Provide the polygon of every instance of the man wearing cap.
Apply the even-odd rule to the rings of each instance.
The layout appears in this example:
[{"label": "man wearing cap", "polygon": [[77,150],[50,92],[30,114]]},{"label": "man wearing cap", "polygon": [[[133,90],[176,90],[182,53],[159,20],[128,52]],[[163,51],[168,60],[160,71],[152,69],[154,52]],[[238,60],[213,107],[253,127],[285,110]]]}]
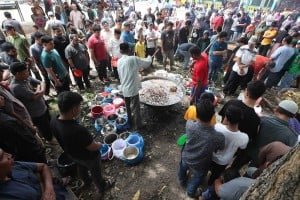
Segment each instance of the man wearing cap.
[{"label": "man wearing cap", "polygon": [[272,22],[271,26],[270,26],[269,30],[266,30],[263,36],[263,40],[261,41],[261,45],[259,49],[259,55],[266,56],[268,51],[269,50],[273,39],[276,37],[277,33],[276,22]]},{"label": "man wearing cap", "polygon": [[253,70],[252,66],[255,60],[255,58],[257,51],[255,47],[257,40],[256,36],[252,36],[249,41],[247,45],[241,46],[235,55],[236,57],[236,61],[232,68],[232,70],[229,78],[223,90],[225,94],[230,95],[234,95],[238,87],[240,86],[243,91],[247,86],[247,83],[251,81],[253,77]]},{"label": "man wearing cap", "polygon": [[[72,71],[73,71],[75,80],[80,90],[84,90],[84,86],[82,80],[82,78],[87,88],[91,87],[90,83],[89,78],[88,79],[90,69],[89,64],[89,57],[86,46],[80,43],[79,39],[77,34],[70,34],[69,38],[70,38],[71,42],[65,49],[65,56]],[[74,70],[78,70],[83,73],[81,74],[76,74]]]},{"label": "man wearing cap", "polygon": [[48,14],[49,19],[46,23],[45,27],[44,28],[45,30],[48,34],[49,36],[51,32],[52,37],[53,35],[54,37],[54,32],[52,31],[54,26],[58,26],[62,28],[62,30],[64,33],[65,35],[65,30],[61,21],[56,19],[53,12],[51,11],[49,11]]},{"label": "man wearing cap", "polygon": [[127,43],[129,45],[131,53],[132,55],[135,45],[135,41],[133,33],[131,31],[131,24],[129,22],[125,22],[124,25],[124,29],[121,34],[121,39],[122,41]]},{"label": "man wearing cap", "polygon": [[100,25],[94,25],[93,28],[94,33],[93,34],[89,39],[88,42],[88,46],[91,57],[91,58],[93,61],[96,69],[98,73],[98,77],[99,77],[101,83],[104,84],[109,82],[109,80],[107,76],[107,73],[106,68],[108,63],[107,58],[107,52],[104,40],[100,34],[101,29]]},{"label": "man wearing cap", "polygon": [[268,116],[261,117],[261,122],[259,132],[252,143],[249,143],[248,147],[247,152],[255,164],[257,164],[258,158],[259,149],[264,146],[272,142],[277,141],[281,142],[288,146],[292,147],[296,145],[298,138],[297,134],[293,130],[289,128],[289,122],[288,124],[289,119],[295,116],[298,111],[298,107],[296,103],[290,100],[282,100],[274,111],[275,116],[266,117]]},{"label": "man wearing cap", "polygon": [[41,55],[41,59],[42,63],[46,70],[48,74],[49,79],[53,82],[57,93],[60,93],[64,91],[68,91],[70,90],[69,85],[70,81],[69,79],[68,72],[65,67],[63,63],[61,58],[58,53],[54,48],[54,46],[53,39],[49,36],[43,36],[41,39],[44,48]]},{"label": "man wearing cap", "polygon": [[[45,83],[31,77],[29,75],[27,64],[23,62],[15,62],[10,65],[10,71],[14,77],[10,84],[10,90],[14,96],[22,102],[28,110],[30,115],[33,122],[38,128],[41,135],[43,137],[48,141],[52,141],[52,134],[50,130],[50,116],[48,108],[43,97],[45,90]],[[37,86],[35,90],[33,90],[33,85]]]},{"label": "man wearing cap", "polygon": [[33,36],[34,36],[35,42],[35,43],[31,45],[29,51],[30,49],[30,55],[31,57],[34,61],[36,65],[39,69],[41,72],[45,82],[46,87],[45,88],[45,95],[49,95],[50,89],[50,81],[48,77],[46,69],[43,66],[41,59],[41,55],[43,50],[43,46],[41,41],[41,37],[45,35],[44,34],[40,32],[35,32]]},{"label": "man wearing cap", "polygon": [[139,89],[141,89],[141,82],[139,76],[139,69],[146,68],[150,66],[152,61],[151,55],[146,58],[140,58],[136,56],[130,56],[130,49],[129,44],[125,43],[120,43],[120,50],[122,57],[118,60],[117,67],[118,73],[120,78],[121,86],[121,90],[125,99],[125,103],[127,111],[128,117],[128,121],[131,127],[139,129],[139,128],[143,128],[144,124],[142,122],[140,112]]},{"label": "man wearing cap", "polygon": [[2,22],[2,29],[5,29],[6,25],[12,25],[19,34],[26,36],[25,32],[21,25],[17,20],[13,19],[12,20],[12,16],[10,12],[4,12],[4,15],[6,18],[7,19]]},{"label": "man wearing cap", "polygon": [[17,51],[13,44],[9,42],[4,42],[6,43],[3,43],[1,47],[2,47],[3,51],[3,52],[0,53],[0,56],[3,62],[9,65],[14,62],[18,62],[20,61],[17,57]]}]

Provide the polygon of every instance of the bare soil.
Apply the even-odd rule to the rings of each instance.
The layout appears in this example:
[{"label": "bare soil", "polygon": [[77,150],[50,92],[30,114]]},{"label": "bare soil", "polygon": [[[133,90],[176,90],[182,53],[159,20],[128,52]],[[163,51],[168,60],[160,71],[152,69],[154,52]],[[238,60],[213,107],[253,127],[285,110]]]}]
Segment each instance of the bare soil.
[{"label": "bare soil", "polygon": [[[146,128],[138,132],[143,136],[145,144],[144,149],[144,155],[143,159],[139,164],[132,166],[125,164],[122,160],[115,158],[101,162],[102,168],[103,176],[112,178],[116,181],[114,187],[105,193],[103,199],[124,200],[134,199],[137,200],[148,200],[169,199],[173,200],[186,198],[185,191],[179,184],[177,180],[177,173],[180,157],[180,152],[181,148],[177,146],[176,142],[179,136],[184,133],[185,127],[185,121],[183,118],[186,108],[182,103],[162,108],[149,106],[141,104],[141,111],[143,119],[147,124]],[[89,128],[90,132],[94,135],[96,140],[102,141],[103,137],[99,132],[98,134],[93,126],[93,120],[87,115],[90,112],[88,102],[91,102],[97,92],[103,91],[104,87],[98,84],[96,78],[93,84],[94,90],[82,94],[86,100],[82,108],[82,113],[79,119],[82,124]],[[88,199],[94,199],[96,188],[92,185],[90,188],[80,189],[74,187],[73,190],[79,199],[87,200]],[[51,145],[47,147],[53,151],[48,155],[55,160],[61,151],[59,145]],[[50,105],[52,113],[57,113],[57,107],[54,100]],[[186,75],[186,71],[181,70],[179,65],[179,68],[171,72]],[[74,185],[76,179],[72,179],[71,185]],[[162,68],[156,66],[151,71]]]}]

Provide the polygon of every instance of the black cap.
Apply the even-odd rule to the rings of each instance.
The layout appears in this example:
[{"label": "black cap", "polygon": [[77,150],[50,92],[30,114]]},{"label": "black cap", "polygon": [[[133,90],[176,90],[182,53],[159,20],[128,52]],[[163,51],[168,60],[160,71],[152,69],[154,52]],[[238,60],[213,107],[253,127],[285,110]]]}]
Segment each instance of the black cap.
[{"label": "black cap", "polygon": [[8,69],[9,69],[9,65],[5,63],[1,62],[0,65],[0,70],[2,71]]},{"label": "black cap", "polygon": [[13,44],[9,42],[6,42],[2,44],[1,47],[3,51],[7,52],[13,49],[16,49],[14,45]]},{"label": "black cap", "polygon": [[15,62],[10,65],[10,70],[13,75],[14,75],[18,72],[20,72],[26,70],[27,70],[27,66],[25,62]]}]

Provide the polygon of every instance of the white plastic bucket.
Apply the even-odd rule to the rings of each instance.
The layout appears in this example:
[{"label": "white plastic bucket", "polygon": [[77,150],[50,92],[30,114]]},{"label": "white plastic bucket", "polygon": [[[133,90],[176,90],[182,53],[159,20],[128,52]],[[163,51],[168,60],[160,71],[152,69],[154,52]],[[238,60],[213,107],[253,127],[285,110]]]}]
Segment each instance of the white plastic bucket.
[{"label": "white plastic bucket", "polygon": [[125,140],[121,139],[118,139],[113,142],[111,147],[113,152],[114,157],[120,158],[120,160],[123,156],[123,153],[125,149],[127,146],[127,144]]}]

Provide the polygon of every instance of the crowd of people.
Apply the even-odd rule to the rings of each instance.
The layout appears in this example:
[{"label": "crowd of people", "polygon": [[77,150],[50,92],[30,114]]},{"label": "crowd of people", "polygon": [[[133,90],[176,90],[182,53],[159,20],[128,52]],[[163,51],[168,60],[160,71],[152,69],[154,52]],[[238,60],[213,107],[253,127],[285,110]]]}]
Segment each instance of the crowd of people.
[{"label": "crowd of people", "polygon": [[[183,61],[183,70],[191,70],[192,86],[190,101],[191,105],[185,116],[187,139],[182,151],[178,175],[180,184],[185,187],[188,196],[206,199],[238,199],[264,169],[298,143],[300,129],[297,103],[290,100],[284,100],[279,103],[272,116],[259,117],[253,108],[258,105],[266,89],[274,87],[289,88],[300,74],[300,11],[276,12],[257,10],[252,13],[245,12],[243,8],[227,9],[216,9],[192,4],[188,4],[184,19],[176,19],[176,9],[171,6],[168,1],[162,3],[162,8],[154,11],[149,7],[144,17],[131,6],[125,11],[121,1],[113,8],[102,0],[95,4],[87,4],[87,17],[82,11],[79,3],[73,0],[71,6],[66,2],[44,11],[38,0],[34,0],[31,8],[33,24],[30,41],[20,23],[8,12],[4,13],[5,19],[0,30],[1,55],[0,72],[0,131],[7,134],[0,134],[0,168],[1,173],[0,198],[20,198],[23,193],[13,188],[28,184],[35,198],[54,199],[63,199],[65,191],[61,186],[56,192],[47,163],[44,142],[51,143],[55,142],[54,136],[62,148],[79,167],[79,175],[88,187],[93,181],[100,194],[113,186],[114,181],[105,179],[101,174],[99,151],[101,144],[95,141],[87,128],[79,124],[75,119],[80,113],[80,105],[84,98],[78,93],[70,91],[71,78],[74,79],[80,92],[93,89],[89,77],[92,63],[97,72],[100,84],[105,85],[113,80],[120,83],[127,110],[129,124],[135,129],[141,129],[146,125],[142,120],[139,103],[140,75],[155,62],[162,65],[165,70],[170,71],[175,69],[175,62]],[[239,86],[242,92],[242,100],[229,100],[219,112],[223,122],[216,123],[214,97],[204,91],[218,83],[226,96],[235,96]],[[58,96],[59,115],[51,118],[47,101],[54,89]],[[44,188],[34,186],[35,181],[20,182],[27,170],[36,181],[32,172],[40,172]],[[199,187],[209,171],[211,172],[207,191],[201,191]],[[246,177],[240,177],[239,168],[250,162]],[[12,163],[12,154],[14,159],[21,162]],[[230,44],[236,48],[230,49]]]}]

